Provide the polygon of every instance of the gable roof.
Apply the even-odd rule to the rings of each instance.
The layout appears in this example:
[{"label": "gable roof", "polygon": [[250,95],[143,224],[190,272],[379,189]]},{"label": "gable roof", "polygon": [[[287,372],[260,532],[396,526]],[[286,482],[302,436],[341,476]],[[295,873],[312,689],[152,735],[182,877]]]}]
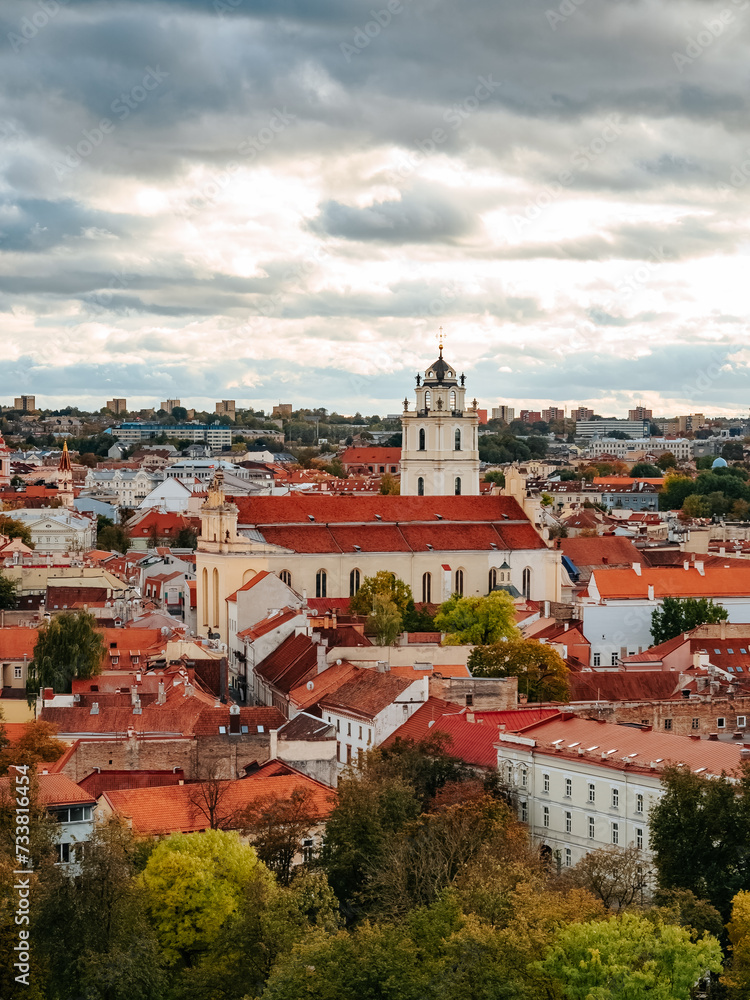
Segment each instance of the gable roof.
[{"label": "gable roof", "polygon": [[579,569],[583,567],[604,565],[621,566],[629,566],[642,560],[640,552],[629,539],[621,536],[599,537],[590,537],[566,538],[561,540],[560,549]]},{"label": "gable roof", "polygon": [[390,672],[383,673],[373,669],[355,667],[353,677],[322,698],[319,703],[322,710],[352,714],[370,719],[377,715],[393,702],[415,682],[413,678],[405,679],[395,676]]},{"label": "gable roof", "polygon": [[236,595],[240,592],[245,592],[250,590],[267,577],[271,575],[268,571],[264,570],[260,571],[252,578],[226,598],[226,600],[236,602]]},{"label": "gable roof", "polygon": [[[50,807],[77,804],[95,804],[95,798],[64,774],[37,773],[39,801],[44,805]],[[10,777],[0,777],[0,788],[6,795],[10,787]]]},{"label": "gable roof", "polygon": [[299,634],[289,636],[255,667],[255,672],[260,678],[280,691],[286,693],[304,681],[310,673],[317,670],[317,646],[308,635]]},{"label": "gable roof", "polygon": [[668,567],[642,568],[639,576],[633,569],[618,569],[596,570],[591,576],[602,599],[648,599],[649,586],[654,586],[654,598],[675,597],[702,597],[713,598],[750,596],[750,566],[727,569],[709,566],[701,574],[694,566],[688,569]]}]

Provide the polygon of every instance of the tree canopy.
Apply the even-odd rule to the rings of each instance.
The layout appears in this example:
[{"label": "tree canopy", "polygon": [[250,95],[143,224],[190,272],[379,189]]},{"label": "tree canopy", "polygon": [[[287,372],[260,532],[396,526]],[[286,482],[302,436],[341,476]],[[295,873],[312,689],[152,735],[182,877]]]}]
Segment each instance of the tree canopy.
[{"label": "tree canopy", "polygon": [[402,616],[406,613],[410,601],[413,601],[411,589],[407,584],[393,573],[388,571],[379,571],[375,576],[364,578],[356,595],[350,598],[350,609],[353,614],[369,615],[373,609],[373,602],[375,595],[383,596],[394,604]]},{"label": "tree canopy", "polygon": [[727,609],[706,598],[678,598],[666,597],[660,606],[651,613],[651,631],[654,643],[657,645],[675,637],[679,634],[706,623],[715,623],[729,619]]},{"label": "tree canopy", "polygon": [[40,628],[34,650],[34,657],[29,666],[27,688],[30,695],[36,696],[40,688],[51,687],[57,693],[70,693],[73,678],[90,678],[101,671],[104,646],[101,635],[96,629],[96,618],[87,612],[61,612]]},{"label": "tree canopy", "polygon": [[457,594],[441,605],[435,617],[435,628],[446,634],[443,642],[447,645],[461,645],[465,644],[484,645],[498,642],[503,639],[515,639],[519,634],[515,621],[515,606],[511,597],[506,591],[493,591],[488,596],[472,596],[462,597]]},{"label": "tree canopy", "polygon": [[30,528],[21,521],[7,514],[0,514],[0,535],[5,535],[8,539],[19,538],[26,545],[32,549],[35,547],[32,541]]},{"label": "tree canopy", "polygon": [[0,610],[11,610],[15,608],[17,604],[17,587],[16,583],[0,571]]},{"label": "tree canopy", "polygon": [[530,702],[553,700],[567,702],[569,698],[568,675],[570,671],[559,653],[550,646],[532,639],[519,638],[475,647],[469,656],[468,667],[473,675],[479,677],[518,677],[518,692]]}]

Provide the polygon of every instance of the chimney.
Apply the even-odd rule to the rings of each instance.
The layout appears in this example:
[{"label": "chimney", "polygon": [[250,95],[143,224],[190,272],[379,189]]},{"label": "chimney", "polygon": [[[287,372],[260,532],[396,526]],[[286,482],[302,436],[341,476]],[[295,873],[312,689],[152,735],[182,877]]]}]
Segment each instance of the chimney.
[{"label": "chimney", "polygon": [[91,704],[90,715],[98,715],[99,713],[99,703],[95,702]]},{"label": "chimney", "polygon": [[324,640],[316,646],[317,666],[317,674],[322,674],[328,667],[326,655],[327,651],[327,641]]},{"label": "chimney", "polygon": [[546,599],[543,603],[543,618],[550,618],[550,601]]},{"label": "chimney", "polygon": [[376,668],[378,672],[383,673],[387,672],[390,669],[388,661],[380,660],[376,664]]},{"label": "chimney", "polygon": [[701,576],[705,576],[704,560],[696,560],[695,567],[698,572]]},{"label": "chimney", "polygon": [[164,682],[160,680],[158,685],[157,704],[161,705],[165,704],[166,700],[166,694]]},{"label": "chimney", "polygon": [[272,728],[269,732],[269,759],[276,759],[278,755],[278,730]]},{"label": "chimney", "polygon": [[690,563],[687,559],[683,561],[683,567],[685,571],[688,571],[690,567]]},{"label": "chimney", "polygon": [[135,706],[140,700],[138,695],[137,686],[133,685],[131,688],[131,705]]},{"label": "chimney", "polygon": [[466,713],[466,718],[467,722],[471,723],[475,723],[475,715],[473,712],[470,712]]},{"label": "chimney", "polygon": [[648,601],[655,601],[655,589],[654,585],[648,585]]},{"label": "chimney", "polygon": [[564,627],[563,631],[567,631],[569,627],[569,622],[567,621],[564,622]]},{"label": "chimney", "polygon": [[726,549],[724,545],[719,546],[719,553],[720,557],[724,557],[726,553]]},{"label": "chimney", "polygon": [[634,563],[633,562],[632,567],[637,576],[641,576],[642,575],[641,564],[639,563]]},{"label": "chimney", "polygon": [[727,621],[723,620],[719,622],[720,628],[720,640],[726,640],[726,622]]}]

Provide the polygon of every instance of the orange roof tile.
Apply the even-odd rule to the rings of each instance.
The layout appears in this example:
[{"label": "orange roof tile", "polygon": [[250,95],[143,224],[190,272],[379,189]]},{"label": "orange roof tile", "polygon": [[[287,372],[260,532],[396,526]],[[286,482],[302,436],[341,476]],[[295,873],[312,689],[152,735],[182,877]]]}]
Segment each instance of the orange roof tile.
[{"label": "orange roof tile", "polygon": [[649,586],[654,586],[654,598],[675,597],[702,597],[713,598],[750,596],[750,566],[727,569],[710,566],[705,568],[703,574],[693,567],[687,570],[674,567],[642,568],[640,576],[632,569],[617,569],[595,570],[591,577],[602,599],[648,599]]},{"label": "orange roof tile", "polygon": [[[94,805],[96,800],[86,791],[64,774],[46,774],[42,773],[37,775],[40,802],[46,806],[62,805],[80,803]],[[0,781],[0,787],[7,791],[9,787],[10,777],[2,777]]]},{"label": "orange roof tile", "polygon": [[346,660],[339,664],[333,664],[310,680],[291,689],[289,693],[290,700],[299,710],[303,711],[316,704],[323,698],[347,682],[355,676],[357,668]]}]

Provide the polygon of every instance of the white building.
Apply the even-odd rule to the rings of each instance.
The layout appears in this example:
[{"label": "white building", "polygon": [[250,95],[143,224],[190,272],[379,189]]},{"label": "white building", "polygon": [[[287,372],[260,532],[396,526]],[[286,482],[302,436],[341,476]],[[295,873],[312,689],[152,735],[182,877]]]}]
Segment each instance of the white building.
[{"label": "white building", "polygon": [[417,375],[416,410],[410,413],[408,399],[404,400],[402,419],[401,496],[479,495],[478,416],[476,399],[467,409],[465,398],[465,375],[457,378],[455,370],[443,360],[441,343],[439,358],[425,370],[424,379]]},{"label": "white building", "polygon": [[639,437],[626,440],[610,438],[595,440],[580,451],[580,458],[595,458],[601,454],[611,455],[619,459],[636,459],[645,454],[651,455],[655,458],[666,452],[671,452],[678,461],[687,461],[693,457],[693,441],[688,439],[650,438]]},{"label": "white building", "polygon": [[12,517],[28,527],[36,553],[49,553],[86,552],[96,547],[97,525],[96,519],[76,511],[63,508],[44,509],[20,508],[12,511]]},{"label": "white building", "polygon": [[528,824],[534,839],[551,850],[562,866],[572,866],[591,850],[611,845],[638,847],[649,853],[648,813],[652,805],[662,795],[661,773],[668,764],[680,764],[707,776],[738,773],[742,756],[742,747],[732,743],[654,732],[648,727],[640,728],[582,719],[566,713],[523,730],[523,734],[499,733],[498,766],[501,779],[516,792],[519,819]]},{"label": "white building", "polygon": [[163,473],[156,471],[121,469],[91,469],[87,474],[83,487],[88,491],[102,492],[115,495],[119,506],[130,507],[137,507],[142,501],[164,477]]}]

